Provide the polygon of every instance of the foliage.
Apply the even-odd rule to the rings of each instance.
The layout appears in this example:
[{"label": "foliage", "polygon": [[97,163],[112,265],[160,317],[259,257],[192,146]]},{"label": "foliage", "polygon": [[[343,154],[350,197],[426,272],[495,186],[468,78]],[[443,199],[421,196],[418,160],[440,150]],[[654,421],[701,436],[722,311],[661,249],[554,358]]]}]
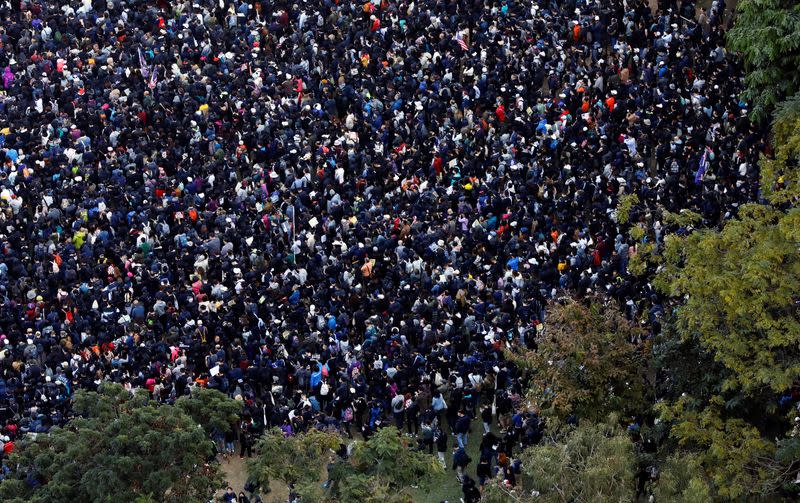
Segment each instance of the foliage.
[{"label": "foliage", "polygon": [[313,430],[306,433],[285,438],[281,430],[276,428],[264,435],[257,443],[255,447],[257,455],[246,464],[250,478],[263,488],[268,488],[271,480],[278,480],[292,486],[306,501],[321,501],[323,492],[319,482],[326,464],[332,459],[333,453],[341,444],[341,437],[337,434],[325,431]]},{"label": "foliage", "polygon": [[767,118],[775,106],[795,94],[800,87],[800,74],[797,70],[800,65],[800,4],[794,0],[739,0],[737,8],[737,21],[728,34],[728,48],[741,53],[747,72],[745,79],[746,87],[744,98],[753,105],[752,116],[757,120]]},{"label": "foliage", "polygon": [[[773,129],[775,152],[772,158],[762,157],[760,164],[761,178],[761,193],[770,202],[774,204],[791,204],[796,205],[800,200],[800,111],[795,115],[789,115],[775,122]],[[794,99],[800,104],[800,95]]]},{"label": "foliage", "polygon": [[[431,475],[441,472],[442,468],[434,457],[414,449],[410,440],[393,427],[387,427],[379,430],[365,442],[356,442],[353,446],[351,455],[346,465],[340,465],[347,470],[336,471],[332,478],[334,482],[334,492],[338,492],[340,501],[351,501],[382,502],[389,496],[402,498],[409,500],[405,489],[414,484],[425,482]],[[375,492],[375,488],[386,488],[385,496],[381,497]],[[366,499],[361,498],[368,487],[372,491]],[[353,472],[359,475],[361,479],[354,479]]]},{"label": "foliage", "polygon": [[648,264],[658,264],[660,260],[660,256],[656,252],[657,247],[654,243],[643,241],[644,242],[637,243],[636,252],[630,256],[628,266],[628,272],[635,276],[642,276],[646,274],[648,270]]},{"label": "foliage", "polygon": [[681,449],[666,466],[655,492],[668,501],[705,501],[711,499],[730,500],[784,495],[798,489],[790,483],[797,470],[791,441],[781,438],[786,433],[787,423],[777,410],[777,396],[791,388],[800,375],[800,324],[797,301],[800,297],[800,210],[781,211],[768,206],[752,204],[741,207],[737,218],[726,222],[722,229],[697,231],[687,237],[669,236],[665,239],[663,268],[654,282],[656,287],[682,302],[654,346],[654,368],[660,369],[658,395],[665,399],[656,409],[671,427],[670,434]]},{"label": "foliage", "polygon": [[546,330],[536,338],[537,351],[523,351],[511,355],[519,364],[532,370],[531,388],[527,397],[537,406],[562,418],[573,414],[581,418],[595,421],[604,419],[610,412],[633,414],[644,409],[643,397],[646,344],[639,342],[644,334],[639,327],[629,322],[614,304],[603,305],[596,299],[587,304],[571,301],[564,304],[554,304],[548,316]]},{"label": "foliage", "polygon": [[397,492],[393,491],[388,482],[384,479],[367,475],[362,473],[356,473],[350,472],[348,465],[342,465],[341,475],[337,474],[338,483],[334,486],[337,494],[340,495],[340,501],[355,501],[371,503],[406,503],[413,500],[409,497],[408,491],[403,490]]},{"label": "foliage", "polygon": [[[267,487],[270,481],[279,480],[291,486],[300,496],[302,501],[348,501],[401,503],[412,500],[407,489],[413,485],[421,485],[443,470],[436,459],[413,448],[408,438],[403,436],[395,427],[387,427],[379,430],[366,441],[356,441],[352,443],[349,458],[341,459],[335,453],[343,439],[335,433],[314,430],[303,434],[284,438],[280,430],[274,430],[263,437],[256,447],[258,456],[248,463],[248,474],[263,487]],[[330,489],[325,492],[321,483],[327,465]]]},{"label": "foliage", "polygon": [[84,501],[105,502],[160,501],[204,502],[222,482],[217,465],[208,461],[214,454],[213,444],[197,423],[175,406],[151,404],[143,394],[131,394],[118,384],[102,384],[98,392],[77,391],[74,409],[82,416],[71,421],[62,429],[54,428],[51,433],[21,440],[8,465],[14,470],[0,485],[0,501],[51,502]]},{"label": "foliage", "polygon": [[778,124],[782,123],[786,124],[790,122],[800,115],[800,93],[798,93],[785,100],[777,105],[772,118],[773,124],[773,128]]},{"label": "foliage", "polygon": [[182,397],[178,399],[175,405],[199,424],[210,434],[215,430],[222,433],[230,431],[232,425],[238,418],[242,410],[242,403],[229,398],[224,394],[216,390],[199,387],[195,387],[192,391],[190,397]]},{"label": "foliage", "polygon": [[483,501],[494,502],[508,501],[521,502],[618,502],[635,500],[636,457],[633,443],[624,431],[616,425],[616,418],[611,418],[607,423],[582,425],[573,429],[555,442],[530,447],[522,453],[523,486],[512,491],[493,481],[487,488]]},{"label": "foliage", "polygon": [[800,458],[800,423],[796,419],[794,428],[788,437],[778,440],[776,444],[776,451],[774,461],[768,465],[771,475],[768,481],[767,490],[771,489],[791,497],[796,501],[800,496],[800,484],[797,483],[797,462]]},{"label": "foliage", "polygon": [[539,496],[539,492],[535,490],[526,491],[518,485],[513,487],[507,487],[495,479],[487,482],[483,489],[481,503],[531,503],[537,500]]},{"label": "foliage", "polygon": [[724,389],[740,389],[747,393],[759,392],[767,387],[778,393],[786,390],[800,374],[800,320],[797,303],[800,298],[800,255],[796,244],[800,241],[800,209],[785,213],[760,205],[746,205],[741,208],[737,219],[728,221],[721,231],[699,231],[680,241],[680,253],[671,256],[679,259],[663,272],[666,276],[659,284],[667,287],[668,294],[687,299],[677,312],[677,330],[684,339],[697,336],[705,349],[713,352],[715,356],[730,371]]},{"label": "foliage", "polygon": [[673,424],[672,435],[677,438],[682,446],[699,449],[699,458],[713,481],[719,495],[726,499],[738,499],[757,492],[756,488],[768,481],[770,474],[763,461],[772,459],[775,449],[774,444],[764,439],[759,431],[742,419],[725,417],[725,401],[719,396],[712,397],[707,406],[698,409],[692,406],[693,398],[687,394],[670,406],[663,404],[659,407],[663,418]]},{"label": "foliage", "polygon": [[656,394],[660,399],[671,400],[679,398],[682,393],[689,391],[699,400],[706,400],[722,392],[722,385],[729,371],[719,362],[715,361],[713,353],[703,348],[698,337],[681,338],[676,332],[674,318],[667,318],[665,322],[662,332],[654,338],[652,349],[652,358],[650,363],[653,371],[658,373],[655,383]]},{"label": "foliage", "polygon": [[702,220],[702,216],[695,212],[686,209],[682,209],[677,213],[666,211],[663,212],[664,222],[669,225],[672,225],[683,228],[690,228],[695,225],[696,225]]},{"label": "foliage", "polygon": [[699,455],[691,453],[680,453],[671,456],[666,460],[659,473],[658,480],[654,487],[655,501],[677,503],[692,503],[713,501],[713,490],[709,481],[705,475]]},{"label": "foliage", "polygon": [[638,195],[634,194],[626,194],[621,196],[620,196],[616,210],[617,220],[620,224],[625,224],[629,222],[630,218],[630,214],[635,205],[639,203]]}]

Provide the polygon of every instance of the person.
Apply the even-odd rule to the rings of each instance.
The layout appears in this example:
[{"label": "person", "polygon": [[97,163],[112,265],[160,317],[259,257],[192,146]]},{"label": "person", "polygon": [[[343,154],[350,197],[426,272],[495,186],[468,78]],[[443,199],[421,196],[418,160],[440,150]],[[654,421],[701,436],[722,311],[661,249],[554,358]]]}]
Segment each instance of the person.
[{"label": "person", "polygon": [[251,417],[245,416],[240,426],[239,434],[240,448],[240,458],[248,457],[252,456],[252,449],[254,441],[255,426]]},{"label": "person", "polygon": [[[420,450],[427,450],[429,454],[433,454],[433,447],[436,436],[435,432],[432,426],[428,422],[423,422],[420,429]],[[444,451],[446,451],[446,445]]]},{"label": "person", "polygon": [[342,425],[347,436],[351,439],[353,438],[351,430],[351,424],[354,419],[354,407],[352,404],[348,404],[343,408],[342,413]]},{"label": "person", "polygon": [[445,434],[440,426],[436,426],[434,437],[434,441],[436,445],[437,452],[437,456],[442,468],[446,468],[445,454],[446,454],[448,446],[448,436]]},{"label": "person", "polygon": [[420,409],[419,402],[419,391],[412,396],[410,393],[406,393],[405,398],[405,410],[407,430],[407,434],[416,436],[419,432],[420,427],[419,410]]},{"label": "person", "polygon": [[405,409],[405,398],[402,394],[397,394],[392,398],[391,403],[392,412],[394,417],[395,425],[398,429],[402,431],[404,425]]},{"label": "person", "polygon": [[454,430],[459,447],[466,448],[471,424],[471,418],[462,410],[458,410],[458,418],[456,421]]},{"label": "person", "polygon": [[492,478],[492,473],[491,460],[481,455],[476,470],[476,474],[478,478],[479,485],[482,487],[485,485],[488,480]]},{"label": "person", "polygon": [[481,493],[479,489],[476,485],[474,480],[469,476],[465,475],[461,483],[461,487],[463,495],[463,499],[464,503],[478,503],[481,499]]},{"label": "person", "polygon": [[237,496],[233,489],[230,486],[226,488],[225,492],[222,497],[224,502],[228,503],[232,503],[236,502],[238,503]]},{"label": "person", "polygon": [[441,425],[442,423],[442,415],[448,408],[447,404],[441,392],[437,390],[433,397],[432,402],[432,407],[438,424]]},{"label": "person", "polygon": [[224,434],[224,444],[223,459],[229,460],[234,454],[235,450],[235,446],[234,444],[236,436],[235,429],[233,425],[227,429]]},{"label": "person", "polygon": [[483,427],[484,434],[491,432],[491,425],[493,417],[492,414],[492,409],[491,405],[487,404],[481,410],[481,419]]},{"label": "person", "polygon": [[462,482],[464,478],[466,468],[472,460],[463,447],[453,446],[452,468],[457,473],[456,477],[459,482]]}]

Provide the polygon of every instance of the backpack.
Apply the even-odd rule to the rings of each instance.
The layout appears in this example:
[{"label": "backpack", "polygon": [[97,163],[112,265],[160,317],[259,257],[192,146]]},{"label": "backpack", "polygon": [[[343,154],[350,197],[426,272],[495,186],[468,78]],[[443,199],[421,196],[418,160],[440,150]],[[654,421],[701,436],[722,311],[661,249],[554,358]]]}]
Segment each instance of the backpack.
[{"label": "backpack", "polygon": [[329,392],[329,388],[328,384],[323,382],[320,388],[320,394],[323,396],[327,396]]},{"label": "backpack", "polygon": [[343,418],[345,422],[351,422],[353,419],[353,411],[351,407],[347,407],[344,411]]},{"label": "backpack", "polygon": [[482,387],[482,381],[479,374],[470,374],[469,378],[470,384],[474,387],[476,391],[480,392]]}]

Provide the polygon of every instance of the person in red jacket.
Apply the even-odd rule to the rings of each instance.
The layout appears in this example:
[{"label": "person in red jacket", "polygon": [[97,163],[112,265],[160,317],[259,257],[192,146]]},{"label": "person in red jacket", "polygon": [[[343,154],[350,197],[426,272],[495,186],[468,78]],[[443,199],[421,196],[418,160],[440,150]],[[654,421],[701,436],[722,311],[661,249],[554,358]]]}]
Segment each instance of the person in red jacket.
[{"label": "person in red jacket", "polygon": [[14,442],[10,440],[3,443],[3,452],[6,457],[10,456],[11,454],[14,450]]},{"label": "person in red jacket", "polygon": [[505,108],[503,104],[502,103],[497,106],[495,113],[498,119],[501,123],[506,121],[506,117]]}]

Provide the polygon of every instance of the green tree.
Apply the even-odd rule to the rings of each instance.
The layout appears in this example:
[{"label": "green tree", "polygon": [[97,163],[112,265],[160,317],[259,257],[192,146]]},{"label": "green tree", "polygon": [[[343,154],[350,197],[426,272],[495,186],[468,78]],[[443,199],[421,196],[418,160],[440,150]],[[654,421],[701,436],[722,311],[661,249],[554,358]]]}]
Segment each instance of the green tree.
[{"label": "green tree", "polygon": [[620,195],[616,210],[616,218],[620,224],[627,224],[630,220],[631,213],[635,206],[639,204],[639,199],[637,194],[626,194],[621,196]]},{"label": "green tree", "polygon": [[775,121],[773,128],[774,155],[770,157],[762,157],[760,164],[761,184],[762,195],[773,204],[797,206],[800,201],[800,95],[794,100],[798,102],[797,113],[788,114]]},{"label": "green tree", "polygon": [[224,394],[216,390],[199,387],[192,389],[191,396],[180,397],[176,402],[176,406],[204,428],[209,435],[215,430],[222,433],[230,431],[232,425],[240,416],[242,409],[242,403],[229,398]]},{"label": "green tree", "polygon": [[669,457],[660,469],[657,482],[654,486],[653,493],[657,502],[681,503],[697,503],[714,501],[714,494],[710,483],[706,476],[699,455],[679,453]]},{"label": "green tree", "polygon": [[8,465],[13,471],[0,485],[0,500],[12,502],[113,502],[154,501],[206,502],[222,481],[217,464],[210,461],[214,453],[213,444],[200,426],[177,407],[151,403],[143,393],[132,394],[117,384],[102,384],[98,392],[77,391],[74,409],[81,416],[72,420],[63,429],[55,428],[48,434],[25,438],[19,444]]},{"label": "green tree", "polygon": [[[677,441],[679,449],[692,453],[708,480],[714,498],[723,500],[784,495],[797,469],[792,453],[792,442],[780,439],[786,436],[790,425],[776,407],[778,396],[791,388],[800,376],[800,320],[797,302],[800,297],[800,209],[784,212],[768,206],[752,204],[741,207],[737,218],[726,222],[722,229],[697,231],[684,238],[670,236],[664,247],[664,266],[656,282],[661,289],[682,302],[655,348],[657,367],[666,367],[667,385],[659,386],[658,393],[664,399],[657,407],[658,414],[671,426],[670,436]],[[677,494],[673,484],[667,482],[662,490]],[[703,369],[702,374],[692,369],[693,365]],[[682,357],[687,361],[685,365],[677,363]]]},{"label": "green tree", "polygon": [[702,346],[730,371],[724,389],[740,389],[746,393],[760,392],[766,388],[779,393],[785,391],[800,375],[800,319],[797,302],[800,297],[800,256],[797,245],[800,240],[800,210],[796,209],[784,213],[762,205],[746,205],[741,208],[738,218],[727,222],[721,231],[699,231],[682,240],[670,240],[677,249],[669,255],[672,261],[665,269],[660,283],[673,297],[687,299],[678,309],[676,329],[683,340],[697,336]]},{"label": "green tree", "polygon": [[435,474],[442,473],[442,468],[434,457],[417,450],[410,439],[404,436],[395,427],[386,427],[380,429],[365,442],[356,442],[353,446],[351,455],[346,463],[339,464],[332,474],[333,490],[337,501],[361,501],[369,503],[376,503],[390,501],[411,501],[408,489],[411,485],[424,485]]},{"label": "green tree", "polygon": [[611,416],[607,423],[581,425],[550,441],[527,449],[522,454],[522,483],[513,490],[494,480],[487,487],[484,499],[487,503],[514,502],[522,503],[535,502],[582,502],[611,503],[635,501],[636,489],[636,456],[633,442],[617,424],[617,418]]},{"label": "green tree", "polygon": [[635,253],[631,255],[627,269],[630,274],[639,277],[649,273],[652,266],[657,265],[660,261],[660,257],[657,253],[657,246],[654,238],[648,236],[644,224],[637,224],[629,229],[629,234],[636,244]]},{"label": "green tree", "polygon": [[775,444],[764,438],[760,431],[743,419],[732,417],[725,412],[725,401],[719,396],[712,397],[705,407],[699,408],[692,405],[693,399],[690,395],[685,395],[671,405],[662,404],[659,408],[664,419],[672,423],[672,435],[677,438],[681,446],[699,451],[698,458],[714,483],[715,491],[720,497],[729,500],[765,493],[762,488],[769,481],[771,473],[770,463],[775,453]]},{"label": "green tree", "polygon": [[[328,501],[356,501],[369,503],[410,501],[411,497],[408,488],[413,485],[423,485],[442,470],[435,458],[414,449],[410,440],[393,427],[387,427],[379,430],[366,441],[356,441],[352,443],[350,456],[344,461],[333,452],[341,445],[343,438],[336,433],[313,430],[306,433],[285,438],[280,430],[274,430],[263,437],[256,446],[257,456],[248,463],[248,474],[262,487],[267,487],[271,481],[278,480],[290,485],[300,496],[303,501],[313,502]],[[321,486],[326,477],[326,467],[330,483],[327,491]]]},{"label": "green tree", "polygon": [[800,74],[797,70],[800,65],[800,4],[795,0],[739,0],[737,7],[737,16],[735,25],[728,33],[728,45],[730,49],[739,53],[743,59],[747,73],[745,78],[746,86],[744,98],[753,105],[752,112],[753,118],[759,120],[768,118],[775,107],[780,103],[792,97],[800,88]]},{"label": "green tree", "polygon": [[574,414],[583,420],[601,421],[611,413],[635,414],[644,409],[645,362],[648,346],[641,342],[644,333],[640,327],[629,322],[614,303],[603,304],[598,300],[592,300],[587,303],[570,300],[563,304],[553,303],[548,314],[546,328],[536,339],[537,349],[533,351],[520,350],[509,356],[531,372],[528,399],[544,412],[552,413],[562,418]]},{"label": "green tree", "polygon": [[284,482],[300,494],[304,501],[321,501],[323,496],[320,480],[324,477],[324,470],[327,464],[334,459],[334,453],[342,441],[340,435],[326,431],[312,430],[304,434],[285,437],[280,429],[275,428],[262,436],[255,446],[256,456],[247,463],[247,470],[250,478],[263,488],[267,489],[273,480]]}]

